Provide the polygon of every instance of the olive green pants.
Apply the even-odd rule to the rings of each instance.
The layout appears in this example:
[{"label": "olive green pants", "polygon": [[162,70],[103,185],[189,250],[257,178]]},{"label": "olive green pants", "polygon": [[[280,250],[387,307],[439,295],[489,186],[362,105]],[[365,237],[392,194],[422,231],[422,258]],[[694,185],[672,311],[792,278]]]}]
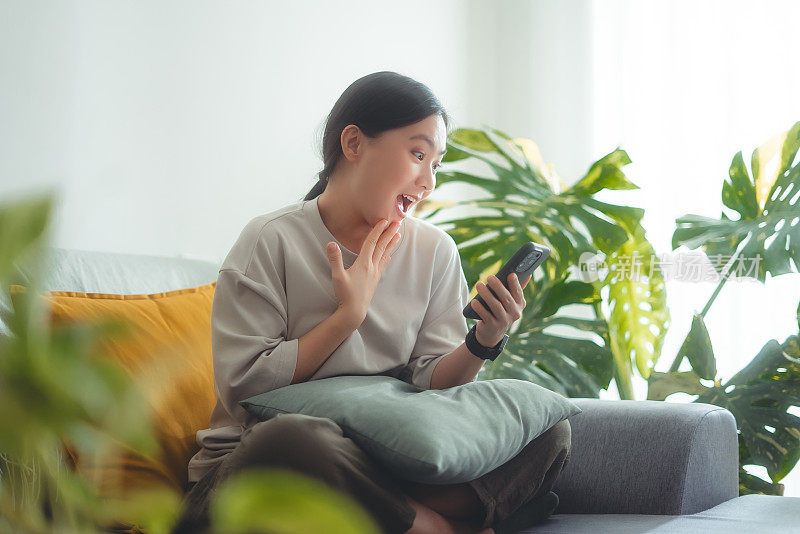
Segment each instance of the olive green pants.
[{"label": "olive green pants", "polygon": [[[209,526],[209,505],[217,485],[232,473],[251,467],[278,467],[290,469],[320,480],[355,499],[375,520],[386,534],[402,534],[412,527],[416,513],[407,500],[406,481],[398,479],[368,455],[351,439],[344,436],[341,427],[331,419],[297,414],[281,414],[269,420],[257,423],[245,430],[237,447],[195,484],[191,485],[184,499],[182,515],[172,534],[199,533]],[[493,526],[507,517],[523,504],[548,492],[568,460],[571,447],[571,428],[568,420],[562,420],[526,445],[519,454],[501,466],[467,483],[473,488],[484,507],[483,527]]]}]

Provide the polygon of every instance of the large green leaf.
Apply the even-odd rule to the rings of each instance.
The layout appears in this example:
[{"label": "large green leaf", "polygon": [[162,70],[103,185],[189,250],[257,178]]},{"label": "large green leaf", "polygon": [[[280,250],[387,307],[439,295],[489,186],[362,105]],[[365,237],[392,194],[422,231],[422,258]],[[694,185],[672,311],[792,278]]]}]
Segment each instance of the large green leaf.
[{"label": "large green leaf", "polygon": [[783,345],[771,339],[749,364],[724,385],[714,387],[712,391],[699,397],[696,401],[720,405],[730,410],[736,418],[749,457],[741,461],[742,465],[750,463],[764,466],[773,482],[778,482],[788,474],[800,458],[800,418],[786,411],[791,407],[800,407],[800,366],[797,362],[800,358],[797,336],[791,336]]},{"label": "large green leaf", "polygon": [[[734,414],[739,432],[740,465],[759,465],[765,467],[773,483],[778,482],[792,470],[800,458],[800,417],[789,413],[789,409],[800,406],[800,338],[791,335],[782,345],[774,340],[768,341],[751,362],[724,384],[715,379],[713,386],[703,386],[697,373],[653,373],[648,381],[649,387],[648,399],[663,399],[671,394],[679,391],[698,395],[694,402],[714,404],[726,408]],[[779,487],[762,481],[760,486],[748,475],[740,478],[742,485],[753,488],[747,492],[762,491]]]},{"label": "large green leaf", "polygon": [[609,334],[620,382],[628,391],[632,391],[632,362],[634,362],[641,376],[647,379],[656,363],[669,325],[669,313],[666,301],[665,284],[653,246],[646,240],[644,228],[637,226],[626,243],[617,251],[611,254],[608,261],[610,267],[605,282],[609,289],[608,303],[610,310],[608,317]]},{"label": "large green leaf", "polygon": [[774,483],[768,482],[756,476],[749,473],[740,465],[739,470],[739,495],[755,494],[770,495],[783,495],[784,489],[784,485],[779,483]]},{"label": "large green leaf", "polygon": [[732,267],[737,275],[756,278],[763,282],[767,272],[774,276],[800,270],[800,163],[792,164],[800,146],[800,122],[796,122],[790,129],[775,136],[754,150],[751,159],[752,174],[748,174],[741,151],[735,155],[729,170],[729,176],[723,184],[722,199],[724,205],[739,214],[738,220],[732,220],[724,213],[717,219],[696,215],[686,215],[678,219],[672,241],[673,249],[683,245],[693,249],[701,246],[712,261],[719,272],[741,246],[739,256]]},{"label": "large green leaf", "polygon": [[613,375],[613,362],[610,351],[604,342],[607,326],[604,320],[582,318],[569,315],[554,315],[555,311],[570,305],[589,306],[600,298],[594,285],[580,281],[550,280],[542,278],[531,282],[526,287],[534,286],[533,293],[539,297],[529,301],[515,334],[510,337],[503,353],[493,362],[488,362],[479,373],[478,379],[515,378],[528,380],[569,397],[598,397],[599,390],[608,388]]},{"label": "large green leaf", "polygon": [[618,148],[616,150],[605,156],[593,164],[585,176],[571,187],[570,191],[581,196],[589,196],[603,189],[638,189],[639,187],[628,180],[621,168],[632,162],[625,151]]},{"label": "large green leaf", "polygon": [[[531,140],[513,139],[497,130],[476,130],[460,129],[453,133],[448,143],[448,155],[452,147],[488,166],[494,176],[479,176],[457,171],[440,171],[437,175],[438,186],[451,182],[468,183],[483,190],[485,198],[449,203],[422,202],[417,208],[420,218],[429,219],[447,209],[469,207],[494,211],[487,216],[445,220],[437,224],[455,226],[448,233],[460,244],[489,232],[494,234],[495,241],[462,250],[464,264],[483,260],[485,264],[495,263],[491,258],[482,257],[484,252],[500,240],[510,249],[532,238],[552,249],[550,263],[555,263],[559,272],[567,270],[582,253],[600,250],[608,254],[619,248],[628,238],[627,225],[639,223],[643,214],[641,209],[604,203],[590,196],[601,189],[628,189],[635,186],[625,179],[620,167],[630,162],[624,151],[618,149],[595,163],[584,178],[562,193],[555,193],[552,183],[541,162],[529,160],[525,155],[533,153]],[[504,252],[495,248],[497,254]]]},{"label": "large green leaf", "polygon": [[694,371],[703,379],[712,380],[716,377],[716,359],[713,352],[709,334],[705,325],[703,318],[700,314],[695,314],[688,334],[679,350],[678,357],[673,365],[673,369],[677,369],[684,357],[688,358]]},{"label": "large green leaf", "polygon": [[668,373],[653,371],[648,379],[648,387],[647,400],[665,400],[666,397],[676,392],[680,392],[692,395],[700,395],[708,392],[709,388],[701,383],[699,375],[693,371],[679,372],[666,372]]},{"label": "large green leaf", "polygon": [[[606,318],[598,314],[601,282],[591,284],[567,279],[583,253],[595,254],[598,250],[610,255],[619,250],[641,226],[642,209],[602,202],[591,196],[605,189],[632,189],[637,187],[627,179],[621,168],[631,162],[626,152],[618,148],[591,165],[586,175],[570,187],[566,187],[550,165],[544,163],[537,146],[529,139],[511,137],[495,129],[459,129],[450,136],[447,161],[476,160],[489,169],[491,175],[481,176],[454,170],[440,171],[436,178],[440,185],[450,182],[467,183],[484,193],[479,199],[459,202],[424,201],[418,208],[421,218],[430,219],[435,216],[458,245],[466,278],[470,287],[498,269],[524,242],[533,241],[549,246],[551,254],[525,289],[528,305],[502,356],[491,365],[485,366],[480,376],[525,378],[567,395],[593,397],[616,376]],[[617,332],[627,340],[618,346],[643,369],[647,361],[655,361],[666,324],[659,324],[666,309],[661,300],[662,294],[655,278],[648,282],[653,309],[638,306],[627,311],[631,325],[636,323],[638,333],[623,334],[623,307],[614,310]],[[440,218],[452,208],[468,207],[486,210],[486,214],[474,217]],[[642,236],[634,243],[643,250],[650,246]],[[652,319],[657,335],[640,322]],[[629,363],[622,376],[631,376]],[[570,312],[560,309],[570,305]]]}]

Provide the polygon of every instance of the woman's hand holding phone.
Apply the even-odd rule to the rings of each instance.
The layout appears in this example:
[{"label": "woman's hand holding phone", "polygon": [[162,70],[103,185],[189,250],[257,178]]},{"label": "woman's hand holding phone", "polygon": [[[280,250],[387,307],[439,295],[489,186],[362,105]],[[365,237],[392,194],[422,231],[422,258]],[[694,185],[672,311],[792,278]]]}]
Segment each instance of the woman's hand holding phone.
[{"label": "woman's hand holding phone", "polygon": [[509,288],[508,290],[495,275],[488,276],[488,284],[498,297],[494,296],[487,285],[479,281],[476,285],[477,292],[489,306],[488,310],[476,299],[472,299],[471,306],[481,318],[476,325],[475,337],[480,344],[486,347],[493,347],[499,343],[511,325],[520,318],[526,303],[522,291],[532,278],[530,274],[521,286],[515,272],[508,275],[507,281]]},{"label": "woman's hand holding phone", "polygon": [[344,269],[342,254],[336,242],[327,243],[327,252],[331,265],[332,280],[336,296],[339,303],[338,311],[344,314],[356,329],[365,318],[378,283],[395,247],[400,239],[400,234],[395,232],[400,223],[396,221],[387,226],[388,220],[383,218],[372,229],[362,245],[360,253],[351,267]]},{"label": "woman's hand holding phone", "polygon": [[[480,281],[476,284],[477,295],[465,306],[462,312],[465,317],[479,320],[475,327],[475,337],[480,344],[486,347],[493,347],[499,343],[512,323],[520,318],[526,304],[522,291],[530,281],[536,268],[549,256],[550,250],[544,245],[531,241],[523,244],[501,268],[496,274],[488,277],[488,286]],[[524,277],[524,282],[520,285],[519,277]]]}]

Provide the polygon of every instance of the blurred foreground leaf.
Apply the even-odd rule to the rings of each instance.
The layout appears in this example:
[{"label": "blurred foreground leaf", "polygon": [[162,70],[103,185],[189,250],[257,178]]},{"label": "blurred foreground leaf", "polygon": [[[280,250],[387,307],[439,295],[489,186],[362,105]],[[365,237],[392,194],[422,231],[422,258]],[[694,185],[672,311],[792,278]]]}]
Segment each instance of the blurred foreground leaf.
[{"label": "blurred foreground leaf", "polygon": [[214,532],[221,534],[300,534],[315,533],[338,534],[380,534],[379,527],[362,507],[346,495],[335,491],[321,482],[286,469],[254,468],[231,475],[220,484],[215,497],[211,502],[211,515]]}]

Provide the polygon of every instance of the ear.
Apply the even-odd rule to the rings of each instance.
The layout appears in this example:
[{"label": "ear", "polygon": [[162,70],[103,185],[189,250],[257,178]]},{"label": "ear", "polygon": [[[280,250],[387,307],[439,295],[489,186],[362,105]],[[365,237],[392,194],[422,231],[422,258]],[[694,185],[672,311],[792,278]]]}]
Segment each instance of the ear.
[{"label": "ear", "polygon": [[344,157],[351,161],[357,160],[362,150],[362,144],[364,140],[364,136],[359,127],[353,124],[350,124],[343,129],[341,136],[341,146]]}]

